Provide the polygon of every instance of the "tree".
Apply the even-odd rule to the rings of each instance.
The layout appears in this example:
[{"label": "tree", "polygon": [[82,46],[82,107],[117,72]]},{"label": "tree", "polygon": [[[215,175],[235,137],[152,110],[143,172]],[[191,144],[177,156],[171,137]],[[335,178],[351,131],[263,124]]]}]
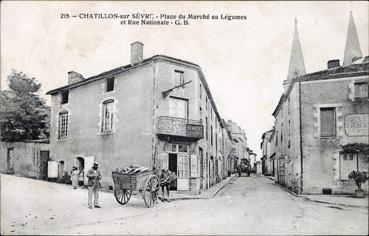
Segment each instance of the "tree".
[{"label": "tree", "polygon": [[41,85],[35,78],[31,78],[24,73],[13,70],[11,74],[7,77],[10,90],[1,91],[0,102],[1,106],[0,113],[0,121],[1,141],[11,142],[41,139],[49,138],[49,120],[50,108],[46,105],[44,100],[39,95]]}]

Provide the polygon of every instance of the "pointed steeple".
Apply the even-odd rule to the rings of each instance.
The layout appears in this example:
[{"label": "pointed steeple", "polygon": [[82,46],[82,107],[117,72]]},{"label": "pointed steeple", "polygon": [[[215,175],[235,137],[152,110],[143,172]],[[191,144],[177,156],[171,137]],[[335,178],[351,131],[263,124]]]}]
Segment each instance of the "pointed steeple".
[{"label": "pointed steeple", "polygon": [[291,80],[293,78],[307,74],[306,73],[306,71],[304,62],[303,55],[297,29],[297,19],[295,19],[295,26],[294,35],[291,53],[289,65],[289,68],[287,80]]},{"label": "pointed steeple", "polygon": [[350,18],[348,28],[346,43],[344,55],[343,66],[347,66],[351,64],[354,58],[355,59],[360,58],[362,57],[362,53],[355,25],[352,13],[350,10]]}]

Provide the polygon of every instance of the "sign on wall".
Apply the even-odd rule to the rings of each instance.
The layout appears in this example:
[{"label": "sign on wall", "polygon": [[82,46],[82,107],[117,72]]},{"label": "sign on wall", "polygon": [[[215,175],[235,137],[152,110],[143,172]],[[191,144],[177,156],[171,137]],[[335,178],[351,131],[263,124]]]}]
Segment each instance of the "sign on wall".
[{"label": "sign on wall", "polygon": [[368,136],[368,125],[369,119],[368,121],[369,114],[351,114],[353,115],[348,115],[346,116],[344,121],[345,123],[345,131],[348,136]]},{"label": "sign on wall", "polygon": [[192,137],[203,138],[203,127],[202,125],[186,124],[186,134]]}]

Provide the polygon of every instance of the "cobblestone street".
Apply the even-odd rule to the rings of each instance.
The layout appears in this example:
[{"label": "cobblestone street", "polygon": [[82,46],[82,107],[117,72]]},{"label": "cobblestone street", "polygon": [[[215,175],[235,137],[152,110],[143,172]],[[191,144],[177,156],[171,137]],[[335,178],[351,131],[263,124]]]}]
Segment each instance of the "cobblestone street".
[{"label": "cobblestone street", "polygon": [[363,208],[343,207],[309,201],[296,197],[282,189],[269,179],[262,176],[256,176],[235,178],[212,199],[186,200],[179,200],[168,203],[159,203],[152,208],[146,208],[140,196],[134,196],[128,204],[123,206],[118,204],[111,193],[102,192],[100,196],[102,208],[89,210],[86,205],[87,199],[87,191],[83,189],[74,190],[68,185],[57,184],[6,175],[1,175],[2,196],[1,203],[2,213],[1,224],[2,234],[150,234],[266,234],[368,234],[367,216],[367,209]]}]

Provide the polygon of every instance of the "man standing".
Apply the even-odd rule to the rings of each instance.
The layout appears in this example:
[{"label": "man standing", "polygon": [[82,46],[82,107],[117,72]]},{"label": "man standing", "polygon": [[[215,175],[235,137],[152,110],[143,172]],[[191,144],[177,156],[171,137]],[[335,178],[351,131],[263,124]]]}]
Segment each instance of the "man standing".
[{"label": "man standing", "polygon": [[94,195],[94,207],[99,208],[101,208],[98,204],[99,193],[98,192],[100,187],[100,183],[101,175],[99,170],[98,169],[98,164],[99,163],[95,162],[92,167],[87,173],[88,181],[88,206],[91,210],[92,208],[92,195]]},{"label": "man standing", "polygon": [[170,174],[168,170],[162,169],[160,176],[160,183],[162,190],[162,197],[161,201],[165,201],[165,197],[164,199],[165,193],[165,188],[168,196],[167,201],[170,202],[169,190],[170,180]]}]

